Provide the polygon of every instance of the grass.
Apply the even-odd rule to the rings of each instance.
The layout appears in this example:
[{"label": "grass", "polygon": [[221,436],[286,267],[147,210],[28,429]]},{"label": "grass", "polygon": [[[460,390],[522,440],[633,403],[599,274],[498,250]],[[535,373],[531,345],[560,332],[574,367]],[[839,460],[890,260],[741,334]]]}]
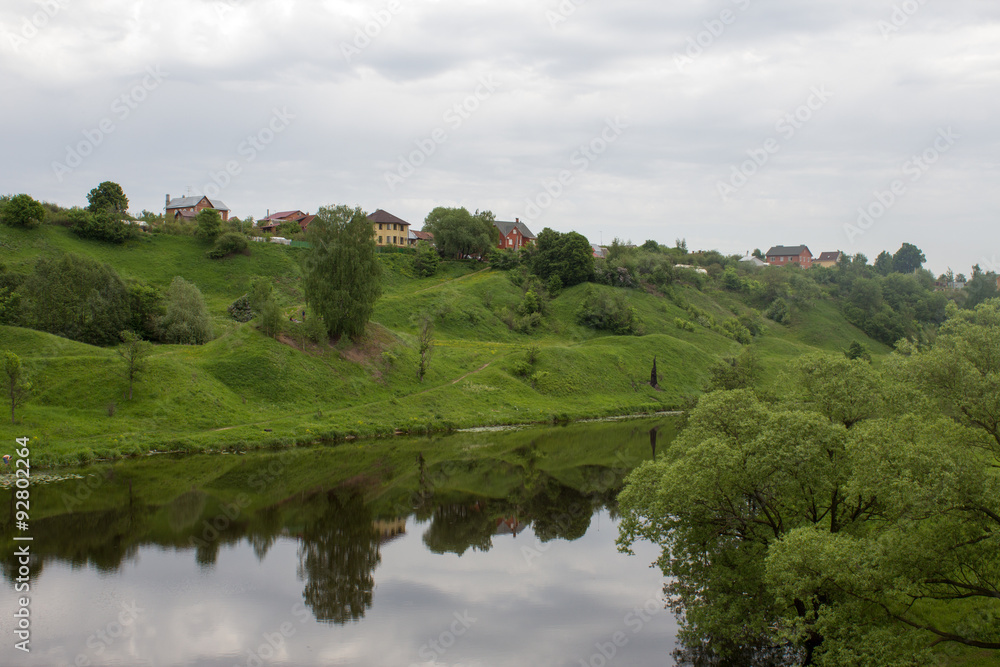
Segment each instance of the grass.
[{"label": "grass", "polygon": [[[677,285],[673,300],[641,290],[628,290],[628,299],[640,317],[646,336],[613,337],[578,325],[574,318],[588,286],[567,288],[545,304],[543,322],[532,334],[513,332],[502,319],[503,310],[515,311],[523,293],[506,275],[474,262],[443,262],[435,277],[415,277],[409,254],[380,254],[385,270],[384,292],[363,340],[322,346],[306,343],[298,326],[286,320],[282,340],[265,337],[254,323],[240,324],[229,318],[225,308],[246,291],[254,275],[271,279],[286,314],[304,309],[300,265],[303,249],[252,243],[252,255],[216,260],[205,258],[205,245],[191,237],[145,234],[121,247],[80,239],[65,228],[45,226],[34,231],[0,227],[0,243],[8,271],[26,271],[38,256],[72,251],[109,264],[121,275],[165,288],[177,274],[196,284],[205,296],[217,337],[204,346],[157,345],[131,401],[124,400],[125,384],[115,352],[24,329],[0,326],[0,349],[11,349],[25,360],[36,391],[19,413],[18,424],[0,423],[0,442],[24,435],[34,438],[34,465],[57,465],[157,451],[226,451],[277,447],[476,426],[536,422],[655,411],[683,406],[702,389],[709,366],[722,356],[738,354],[741,346],[710,328],[678,329],[674,320],[690,318],[676,302],[691,303],[722,321],[741,307],[728,296]],[[876,355],[888,351],[845,322],[832,302],[822,301],[799,313],[790,327],[769,323],[757,343],[768,378],[775,378],[786,360],[810,350],[838,351],[859,339]],[[432,361],[423,382],[418,381],[417,329],[420,317],[432,316],[435,329]],[[660,375],[658,392],[647,384],[654,355]],[[531,347],[539,349],[534,365],[527,362]]]}]

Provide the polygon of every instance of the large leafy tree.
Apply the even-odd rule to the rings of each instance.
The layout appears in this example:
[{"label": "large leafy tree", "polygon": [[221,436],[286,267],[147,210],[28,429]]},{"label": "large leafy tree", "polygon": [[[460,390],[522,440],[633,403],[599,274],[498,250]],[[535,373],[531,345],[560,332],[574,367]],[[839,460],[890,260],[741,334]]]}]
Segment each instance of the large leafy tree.
[{"label": "large leafy tree", "polygon": [[922,251],[915,246],[909,243],[903,243],[899,250],[893,255],[892,262],[892,271],[900,273],[911,273],[921,268],[926,259]]},{"label": "large leafy tree", "polygon": [[8,225],[29,228],[39,225],[44,218],[45,212],[44,206],[25,193],[13,196],[0,198],[0,223]]},{"label": "large leafy tree", "polygon": [[222,222],[221,217],[216,209],[202,209],[195,218],[196,228],[195,234],[198,238],[207,243],[213,243],[220,234],[222,226]]},{"label": "large leafy tree", "polygon": [[164,296],[164,314],[157,322],[158,333],[163,342],[182,344],[203,344],[212,339],[212,327],[203,297],[197,286],[178,276],[173,279]]},{"label": "large leafy tree", "polygon": [[87,197],[89,204],[88,208],[92,212],[97,212],[109,209],[117,213],[122,214],[127,213],[129,202],[121,186],[115,182],[105,181],[90,191]]},{"label": "large leafy tree", "polygon": [[545,280],[556,274],[565,288],[590,280],[594,272],[593,250],[588,240],[577,232],[561,233],[546,227],[538,236],[536,243],[537,249],[532,262],[534,272]]},{"label": "large leafy tree", "polygon": [[67,254],[57,257],[42,257],[18,289],[21,300],[21,319],[26,326],[94,345],[118,344],[120,332],[128,327],[131,319],[131,296],[127,287],[117,273],[108,264],[101,264],[87,257],[71,254]]},{"label": "large leafy tree", "polygon": [[[983,446],[993,439],[980,412],[991,410],[998,394],[981,387],[980,398],[954,414],[972,413],[963,423],[934,411],[918,385],[907,380],[927,370],[912,364],[938,362],[932,353],[925,359],[894,356],[879,370],[864,362],[824,355],[798,362],[788,380],[796,389],[778,404],[763,403],[747,390],[708,393],[691,413],[689,426],[662,458],[636,469],[621,496],[623,546],[643,537],[663,546],[658,565],[671,579],[667,588],[673,608],[684,615],[682,642],[731,648],[790,642],[803,664],[880,665],[923,664],[935,643],[952,642],[988,649],[1000,649],[1000,630],[990,619],[1000,612],[1000,567],[996,556],[1000,531],[1000,474],[983,460]],[[967,331],[945,332],[967,342],[941,370],[978,362],[987,334]],[[982,312],[979,318],[993,322],[993,312]],[[952,391],[941,400],[959,400]]]},{"label": "large leafy tree", "polygon": [[497,245],[498,233],[493,224],[494,215],[489,210],[472,214],[465,208],[453,208],[437,207],[430,212],[424,221],[424,230],[433,233],[436,246],[443,256],[459,258],[467,256],[481,256]]},{"label": "large leafy tree", "polygon": [[315,220],[309,225],[307,238],[311,246],[304,260],[304,286],[307,303],[316,313],[320,314],[331,336],[347,335],[353,338],[360,337],[382,292],[382,269],[377,257],[377,248],[371,223],[361,209],[340,205],[320,208]]}]

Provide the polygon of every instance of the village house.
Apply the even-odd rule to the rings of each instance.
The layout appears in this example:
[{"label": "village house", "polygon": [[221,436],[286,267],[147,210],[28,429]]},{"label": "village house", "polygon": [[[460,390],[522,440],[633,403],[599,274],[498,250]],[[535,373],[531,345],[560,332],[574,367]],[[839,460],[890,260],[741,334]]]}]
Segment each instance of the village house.
[{"label": "village house", "polygon": [[270,214],[257,222],[258,229],[264,233],[274,233],[281,224],[288,222],[296,222],[304,233],[307,230],[308,226],[316,217],[316,215],[311,215],[300,210],[294,210],[292,211],[283,211],[272,214]]},{"label": "village house", "polygon": [[775,266],[783,266],[791,264],[796,264],[803,268],[807,268],[811,267],[813,260],[813,255],[805,245],[787,247],[783,246],[777,246],[773,247],[766,253],[765,258],[768,264]]},{"label": "village house", "polygon": [[375,234],[376,242],[379,247],[406,247],[410,244],[409,223],[381,209],[377,210],[367,216],[372,223]]},{"label": "village house", "polygon": [[836,267],[839,262],[843,254],[839,251],[835,251],[831,252],[822,252],[818,258],[813,263],[819,266],[830,268]]},{"label": "village house", "polygon": [[166,216],[176,219],[193,220],[202,209],[213,209],[218,211],[223,221],[227,221],[231,210],[219,199],[212,200],[204,196],[188,196],[172,199],[168,193],[165,197],[165,210]]},{"label": "village house", "polygon": [[531,243],[536,240],[535,235],[516,217],[514,222],[502,221],[494,221],[494,225],[499,233],[498,244],[497,248],[506,249],[518,250]]},{"label": "village house", "polygon": [[410,230],[409,235],[409,245],[414,246],[421,241],[425,241],[434,246],[434,238],[433,233],[417,230]]}]

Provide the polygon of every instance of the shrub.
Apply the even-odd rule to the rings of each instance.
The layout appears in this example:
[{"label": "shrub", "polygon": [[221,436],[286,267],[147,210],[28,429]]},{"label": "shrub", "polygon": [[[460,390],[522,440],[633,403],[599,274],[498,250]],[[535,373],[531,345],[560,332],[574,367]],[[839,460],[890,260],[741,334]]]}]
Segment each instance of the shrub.
[{"label": "shrub", "polygon": [[417,245],[413,261],[414,270],[417,276],[422,277],[428,277],[432,276],[436,273],[440,259],[435,248],[425,241],[420,241]]},{"label": "shrub", "polygon": [[208,257],[214,259],[219,259],[233,254],[240,253],[248,254],[248,240],[242,235],[235,232],[228,232],[218,237],[212,249],[207,252]]},{"label": "shrub", "polygon": [[281,332],[282,318],[282,314],[280,309],[273,296],[269,296],[267,300],[265,301],[261,310],[261,329],[267,336],[275,337]]},{"label": "shrub", "polygon": [[123,243],[133,235],[133,227],[125,223],[120,214],[110,209],[106,209],[93,212],[81,209],[75,209],[69,212],[68,217],[72,222],[72,231],[81,237],[118,244]]},{"label": "shrub", "polygon": [[195,235],[200,239],[208,243],[213,243],[220,233],[222,221],[218,211],[206,208],[198,212],[195,221],[196,226]]},{"label": "shrub", "polygon": [[765,312],[764,316],[780,324],[786,325],[791,323],[791,313],[787,302],[783,298],[779,298],[772,302]]},{"label": "shrub", "polygon": [[606,330],[618,335],[640,334],[640,323],[635,309],[629,305],[627,298],[621,292],[610,295],[602,290],[598,291],[589,286],[583,300],[576,314],[577,323],[599,330]]},{"label": "shrub", "polygon": [[238,322],[244,323],[252,320],[255,314],[250,302],[250,298],[248,294],[244,294],[231,304],[227,309],[231,317]]},{"label": "shrub", "polygon": [[188,344],[202,344],[212,339],[212,328],[202,294],[195,285],[178,276],[173,279],[165,294],[165,313],[159,320],[157,329],[160,339],[167,343]]},{"label": "shrub", "polygon": [[12,197],[8,196],[0,198],[0,222],[7,225],[28,228],[36,227],[40,224],[45,216],[45,207],[27,194],[19,194]]}]

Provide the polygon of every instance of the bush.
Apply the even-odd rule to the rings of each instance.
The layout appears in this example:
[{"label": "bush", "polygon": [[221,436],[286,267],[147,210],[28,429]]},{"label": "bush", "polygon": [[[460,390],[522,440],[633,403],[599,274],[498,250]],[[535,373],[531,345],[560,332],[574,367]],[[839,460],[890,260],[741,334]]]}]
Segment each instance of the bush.
[{"label": "bush", "polygon": [[25,326],[93,345],[114,345],[120,342],[120,332],[129,327],[132,315],[129,290],[116,272],[109,266],[79,255],[66,254],[58,257],[43,257],[37,261],[31,274],[27,276],[17,291],[21,298],[20,320]]},{"label": "bush", "polygon": [[261,312],[261,330],[268,336],[275,337],[281,332],[282,320],[283,316],[280,308],[272,296],[270,296],[264,303]]},{"label": "bush", "polygon": [[588,287],[582,303],[577,311],[576,316],[578,323],[599,330],[606,330],[618,335],[628,335],[641,333],[640,323],[635,309],[629,305],[627,298],[620,292],[613,295]]},{"label": "bush", "polygon": [[178,276],[173,279],[165,294],[165,313],[159,320],[157,329],[160,339],[167,343],[186,344],[203,344],[212,339],[212,328],[202,295],[195,285]]},{"label": "bush", "polygon": [[422,277],[428,277],[432,276],[436,273],[440,259],[435,248],[425,241],[420,241],[417,245],[413,261],[414,270],[417,276]]},{"label": "bush", "polygon": [[0,223],[8,225],[29,228],[38,226],[45,216],[45,207],[27,194],[19,194],[12,197],[8,196],[0,198]]},{"label": "bush", "polygon": [[251,305],[249,294],[244,294],[231,304],[226,310],[235,321],[243,323],[248,322],[255,316],[254,310]]},{"label": "bush", "polygon": [[778,298],[771,304],[765,312],[764,316],[780,324],[787,325],[791,323],[791,311],[786,301],[782,298]]},{"label": "bush", "polygon": [[131,237],[134,229],[121,218],[121,214],[109,209],[93,212],[81,209],[75,209],[68,212],[68,217],[72,222],[72,231],[80,237],[119,244],[123,243]]},{"label": "bush", "polygon": [[248,240],[242,235],[235,232],[228,232],[218,237],[212,249],[207,252],[207,256],[212,259],[219,259],[230,255],[239,253],[248,254]]},{"label": "bush", "polygon": [[221,229],[222,221],[218,211],[206,208],[198,212],[195,221],[196,226],[195,235],[200,239],[208,243],[214,242],[220,233]]}]

